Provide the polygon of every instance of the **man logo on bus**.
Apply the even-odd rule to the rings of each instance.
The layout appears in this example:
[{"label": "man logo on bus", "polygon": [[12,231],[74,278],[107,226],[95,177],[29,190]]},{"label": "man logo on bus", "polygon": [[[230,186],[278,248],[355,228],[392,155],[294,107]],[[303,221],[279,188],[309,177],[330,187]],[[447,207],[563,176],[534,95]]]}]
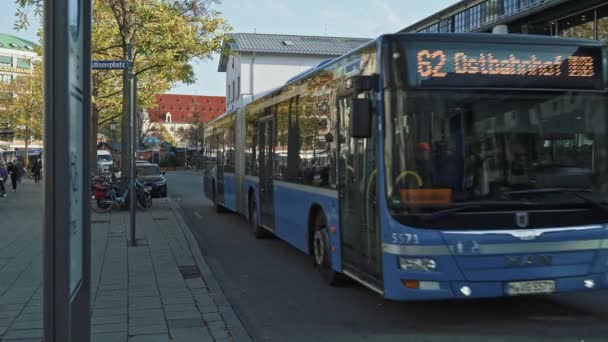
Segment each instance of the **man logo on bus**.
[{"label": "man logo on bus", "polygon": [[515,219],[516,225],[520,228],[527,228],[529,225],[529,216],[527,212],[517,212],[519,213],[515,213]]}]

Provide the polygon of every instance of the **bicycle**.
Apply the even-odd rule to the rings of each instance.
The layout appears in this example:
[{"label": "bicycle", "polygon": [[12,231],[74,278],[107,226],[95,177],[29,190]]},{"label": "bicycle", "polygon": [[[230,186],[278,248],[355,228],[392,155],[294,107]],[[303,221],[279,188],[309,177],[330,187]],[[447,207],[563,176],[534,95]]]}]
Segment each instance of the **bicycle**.
[{"label": "bicycle", "polygon": [[[122,194],[119,193],[121,189],[115,184],[107,182],[101,177],[95,177],[93,181],[93,192],[91,206],[94,211],[102,213],[111,211],[114,208],[124,208],[129,204],[130,192],[130,186],[127,186]],[[145,210],[151,207],[152,203],[152,197],[150,193],[144,189],[143,185],[139,181],[135,181],[137,205],[141,210]],[[123,178],[124,182],[128,180],[128,178]]]}]

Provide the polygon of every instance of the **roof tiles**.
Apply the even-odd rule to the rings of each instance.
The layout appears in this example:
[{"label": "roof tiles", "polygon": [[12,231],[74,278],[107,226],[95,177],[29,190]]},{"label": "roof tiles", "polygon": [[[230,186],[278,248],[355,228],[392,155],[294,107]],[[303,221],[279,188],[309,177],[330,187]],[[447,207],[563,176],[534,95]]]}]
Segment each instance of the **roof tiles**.
[{"label": "roof tiles", "polygon": [[232,51],[239,52],[250,52],[276,54],[291,54],[314,55],[340,56],[358,48],[372,40],[365,38],[332,37],[320,36],[308,36],[269,34],[239,33],[227,34],[231,40],[228,43]]}]

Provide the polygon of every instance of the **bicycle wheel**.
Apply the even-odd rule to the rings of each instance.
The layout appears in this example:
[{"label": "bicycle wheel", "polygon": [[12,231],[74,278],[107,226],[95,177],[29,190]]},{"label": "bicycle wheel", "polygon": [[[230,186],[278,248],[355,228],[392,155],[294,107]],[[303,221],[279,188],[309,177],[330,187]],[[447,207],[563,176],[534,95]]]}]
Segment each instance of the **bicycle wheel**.
[{"label": "bicycle wheel", "polygon": [[102,199],[97,199],[96,200],[94,196],[92,196],[91,207],[95,212],[104,213],[111,211],[111,210],[113,206],[111,201],[110,200]]}]

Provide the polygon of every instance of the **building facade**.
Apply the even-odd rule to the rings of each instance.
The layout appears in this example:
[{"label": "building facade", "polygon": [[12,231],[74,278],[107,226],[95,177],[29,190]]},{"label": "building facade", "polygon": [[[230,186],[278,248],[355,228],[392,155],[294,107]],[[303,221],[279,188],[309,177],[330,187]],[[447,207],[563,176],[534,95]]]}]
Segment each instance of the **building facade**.
[{"label": "building facade", "polygon": [[490,32],[496,25],[506,25],[511,33],[536,34],[580,38],[594,39],[608,41],[608,1],[602,0],[463,0],[400,31],[403,32],[452,32],[456,33],[473,32]]},{"label": "building facade", "polygon": [[[14,93],[5,87],[14,79],[19,76],[26,76],[32,74],[34,63],[41,63],[41,57],[37,54],[38,45],[30,41],[8,34],[0,33],[0,109],[13,99]],[[20,153],[24,156],[25,144],[21,141],[16,141],[12,139],[9,142],[6,137],[0,136],[0,154],[6,156],[11,154],[12,158]],[[31,144],[29,154],[33,155],[42,151],[42,141],[36,141]],[[0,126],[9,124],[5,118],[0,117]]]},{"label": "building facade", "polygon": [[[180,128],[188,129],[196,119],[195,116],[198,115],[198,120],[203,123],[207,123],[225,112],[226,108],[226,99],[222,96],[206,96],[190,95],[168,94],[162,94],[157,96],[157,107],[148,110],[143,116],[147,116],[143,123],[143,130],[148,131],[155,125],[160,125],[164,126],[174,139],[181,145],[179,138],[176,134]],[[178,146],[182,148],[187,146]]]},{"label": "building facade", "polygon": [[6,84],[11,82],[16,77],[20,75],[26,75],[32,73],[33,63],[41,62],[41,58],[35,50],[40,47],[32,42],[11,35],[0,33],[0,82]]},{"label": "building facade", "polygon": [[223,54],[220,59],[218,71],[226,73],[226,92],[227,110],[232,110],[252,101],[255,95],[261,94],[282,85],[292,77],[326,60],[335,58],[360,47],[371,40],[366,38],[325,37],[269,34],[241,33],[228,34],[229,39],[224,43]]}]

